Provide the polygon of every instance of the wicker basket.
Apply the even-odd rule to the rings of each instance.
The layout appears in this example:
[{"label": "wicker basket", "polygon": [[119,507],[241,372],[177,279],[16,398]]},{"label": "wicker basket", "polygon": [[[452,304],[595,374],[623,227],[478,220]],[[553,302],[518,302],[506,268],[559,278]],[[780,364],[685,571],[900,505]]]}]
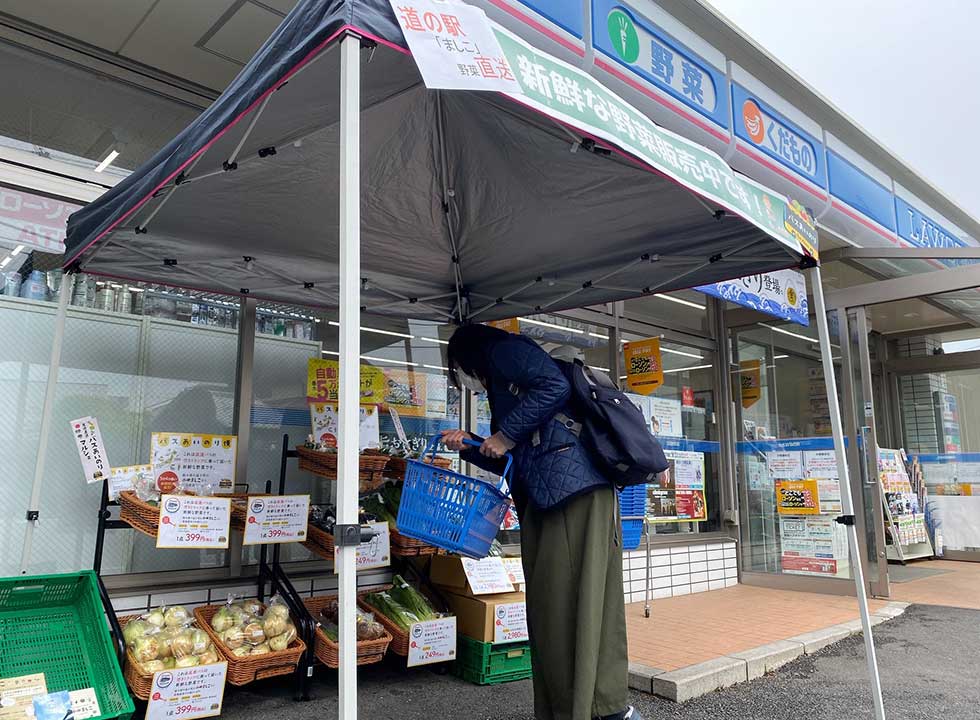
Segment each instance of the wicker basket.
[{"label": "wicker basket", "polygon": [[335,544],[333,535],[310,523],[307,532],[307,540],[302,543],[305,548],[325,559],[332,560],[335,554]]},{"label": "wicker basket", "polygon": [[[131,650],[127,646],[126,659],[123,668],[123,675],[133,695],[139,699],[145,701],[149,699],[152,687],[154,673],[146,673],[133,655]],[[138,614],[128,616],[122,616],[118,618],[121,627],[125,628],[128,623],[139,618]],[[218,643],[214,643],[216,648]]]},{"label": "wicker basket", "polygon": [[[358,641],[356,652],[358,665],[366,665],[380,662],[393,639],[386,629],[385,635],[378,640]],[[335,669],[339,667],[339,644],[332,641],[318,623],[317,626],[314,652],[317,658],[326,666]],[[316,622],[321,610],[337,596],[324,596],[305,599],[304,603]]]},{"label": "wicker basket", "polygon": [[[378,610],[366,603],[363,596],[368,593],[365,593],[358,596],[358,605],[362,610],[372,613],[378,621],[385,629],[392,638],[389,648],[392,653],[403,657],[407,657],[409,650],[409,635]],[[370,592],[379,592],[385,590],[390,590],[391,586],[387,586],[380,588],[375,588]]]},{"label": "wicker basket", "polygon": [[231,504],[230,521],[231,528],[244,531],[248,513],[248,504],[249,498],[259,496],[271,496],[267,493],[249,493],[246,495],[237,494],[229,496],[232,500]]},{"label": "wicker basket", "polygon": [[390,529],[390,535],[391,551],[392,555],[403,557],[427,556],[437,554],[438,548],[415,539],[403,535],[395,529]]},{"label": "wicker basket", "polygon": [[295,671],[307,647],[298,634],[286,650],[255,656],[236,657],[222,643],[210,623],[212,617],[223,606],[219,605],[208,605],[195,608],[194,614],[199,626],[208,633],[219,652],[228,661],[227,683],[237,686],[243,686],[257,680],[290,674]]},{"label": "wicker basket", "polygon": [[[337,479],[337,453],[314,450],[303,446],[297,446],[296,450],[299,457],[299,468],[331,480]],[[383,484],[384,470],[390,459],[388,455],[372,452],[366,452],[359,455],[360,482]],[[373,488],[362,489],[362,491],[367,491]]]},{"label": "wicker basket", "polygon": [[[398,480],[404,480],[407,469],[407,458],[403,457],[391,457],[385,469],[385,474],[388,478]],[[452,459],[437,456],[433,457],[429,456],[422,459],[422,461],[443,469],[450,469],[452,465]]]},{"label": "wicker basket", "polygon": [[159,505],[153,505],[140,499],[135,492],[126,490],[118,493],[118,501],[120,508],[120,519],[129,524],[137,530],[156,538],[159,521],[160,510]]}]

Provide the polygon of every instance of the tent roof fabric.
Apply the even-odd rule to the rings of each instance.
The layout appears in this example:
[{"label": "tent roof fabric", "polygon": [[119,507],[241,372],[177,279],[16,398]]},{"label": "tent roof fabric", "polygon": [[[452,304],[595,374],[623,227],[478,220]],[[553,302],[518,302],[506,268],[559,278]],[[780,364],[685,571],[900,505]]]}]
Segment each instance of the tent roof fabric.
[{"label": "tent roof fabric", "polygon": [[387,0],[349,1],[302,0],[216,102],[147,163],[69,219],[66,265],[92,273],[306,305],[332,307],[338,303],[339,142],[339,38],[348,30],[370,40],[361,54],[362,306],[369,312],[442,320],[484,320],[591,305],[692,286],[798,265],[803,253],[711,199],[699,195],[610,142],[594,145],[589,134],[515,97],[495,93],[429,90],[424,86]]}]

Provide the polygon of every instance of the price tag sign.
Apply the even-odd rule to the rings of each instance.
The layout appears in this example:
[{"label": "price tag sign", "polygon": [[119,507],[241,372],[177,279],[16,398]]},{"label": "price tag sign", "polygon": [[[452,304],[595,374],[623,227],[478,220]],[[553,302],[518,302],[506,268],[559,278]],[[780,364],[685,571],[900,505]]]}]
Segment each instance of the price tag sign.
[{"label": "price tag sign", "polygon": [[390,566],[390,533],[388,523],[383,522],[379,523],[371,523],[370,526],[375,533],[374,537],[369,541],[358,546],[356,556],[356,566],[358,570],[386,567]]},{"label": "price tag sign", "polygon": [[227,668],[227,662],[155,672],[144,720],[191,720],[220,715],[222,706]]},{"label": "price tag sign", "polygon": [[502,561],[511,583],[515,586],[524,585],[526,582],[521,558],[503,558]]},{"label": "price tag sign", "polygon": [[495,610],[494,633],[494,643],[508,643],[528,640],[529,636],[527,623],[526,606],[524,602],[498,604]]},{"label": "price tag sign", "polygon": [[160,512],[156,548],[167,548],[225,549],[229,547],[229,534],[231,502],[230,498],[195,496],[162,495],[160,502]]},{"label": "price tag sign", "polygon": [[306,541],[310,499],[310,495],[261,496],[249,497],[247,501],[247,514],[243,544],[252,545],[298,542]]},{"label": "price tag sign", "polygon": [[513,591],[513,584],[501,557],[488,557],[480,560],[475,560],[468,558],[462,558],[463,569],[469,583],[472,594],[477,595],[505,593]]},{"label": "price tag sign", "polygon": [[90,416],[70,421],[70,424],[88,484],[104,481],[109,475],[110,468],[97,419]]},{"label": "price tag sign", "polygon": [[413,624],[409,630],[410,642],[407,663],[408,667],[418,666],[456,660],[456,617],[448,617]]}]

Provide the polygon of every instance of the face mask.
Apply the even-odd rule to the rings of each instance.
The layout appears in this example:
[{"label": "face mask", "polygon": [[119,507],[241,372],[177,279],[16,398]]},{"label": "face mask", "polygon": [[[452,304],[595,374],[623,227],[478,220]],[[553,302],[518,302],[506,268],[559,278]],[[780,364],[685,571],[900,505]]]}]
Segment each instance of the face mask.
[{"label": "face mask", "polygon": [[476,378],[469,375],[457,367],[456,372],[456,376],[463,387],[472,392],[478,394],[482,394],[486,392],[486,389],[482,383]]}]

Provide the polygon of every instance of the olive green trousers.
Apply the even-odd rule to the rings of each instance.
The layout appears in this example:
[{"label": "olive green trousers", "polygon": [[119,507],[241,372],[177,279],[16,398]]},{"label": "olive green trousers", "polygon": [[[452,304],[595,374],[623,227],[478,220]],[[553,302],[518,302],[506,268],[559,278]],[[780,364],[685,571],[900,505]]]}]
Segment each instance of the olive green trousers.
[{"label": "olive green trousers", "polygon": [[628,658],[623,583],[621,535],[617,492],[610,486],[574,498],[558,508],[542,511],[527,503],[518,508],[521,525],[521,538],[532,661],[535,714],[536,720],[588,720],[624,711],[628,701]]}]

